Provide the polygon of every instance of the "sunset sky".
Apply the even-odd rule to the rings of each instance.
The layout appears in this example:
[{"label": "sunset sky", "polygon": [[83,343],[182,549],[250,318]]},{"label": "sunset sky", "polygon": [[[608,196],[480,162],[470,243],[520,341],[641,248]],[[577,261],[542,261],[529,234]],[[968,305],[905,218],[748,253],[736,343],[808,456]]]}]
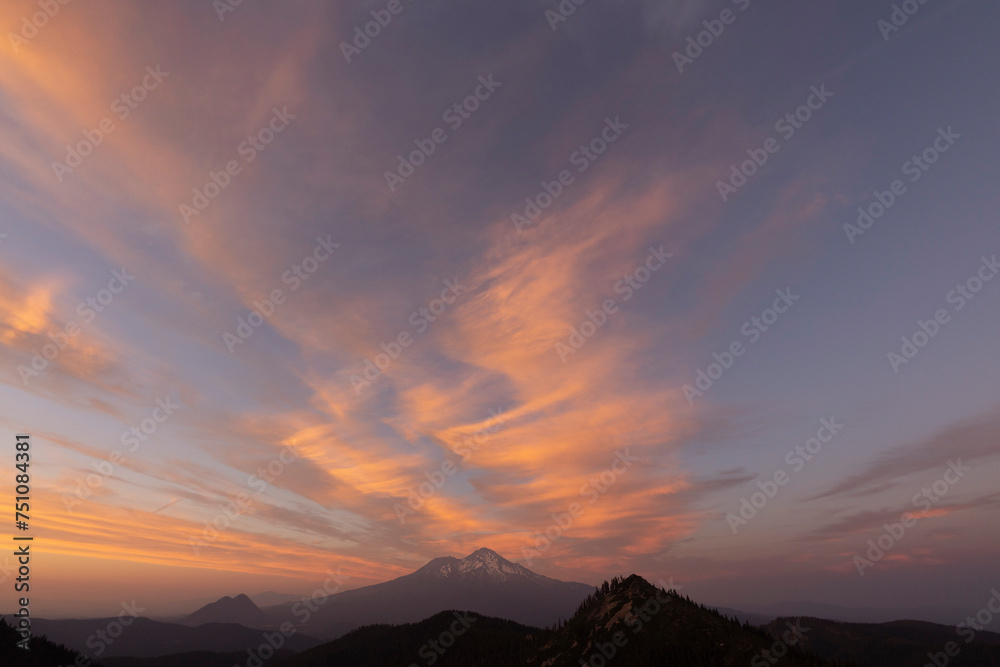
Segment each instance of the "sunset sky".
[{"label": "sunset sky", "polygon": [[[44,616],[109,611],[134,598],[154,612],[189,599],[263,591],[309,593],[338,567],[350,588],[395,578],[443,555],[463,556],[484,545],[544,575],[594,584],[621,573],[674,581],[697,600],[719,604],[805,600],[851,606],[980,608],[997,584],[1000,496],[1000,271],[997,3],[969,0],[929,1],[895,30],[891,1],[766,3],[761,0],[595,0],[562,17],[556,1],[463,3],[434,0],[149,3],[71,0],[35,29],[36,2],[11,0],[0,6],[0,175],[0,439],[32,434],[33,614]],[[906,511],[918,519],[861,577],[856,559]],[[777,492],[744,524],[734,521],[759,484]],[[858,209],[891,199],[881,218],[857,229]],[[13,446],[7,446],[1,492],[13,497]],[[827,442],[808,460],[793,452],[819,432]],[[414,509],[409,499],[433,479],[445,481]],[[567,528],[552,527],[574,502],[583,508]],[[944,495],[914,499],[937,481]],[[14,557],[0,566],[8,592]],[[358,38],[379,17],[377,37]]]}]

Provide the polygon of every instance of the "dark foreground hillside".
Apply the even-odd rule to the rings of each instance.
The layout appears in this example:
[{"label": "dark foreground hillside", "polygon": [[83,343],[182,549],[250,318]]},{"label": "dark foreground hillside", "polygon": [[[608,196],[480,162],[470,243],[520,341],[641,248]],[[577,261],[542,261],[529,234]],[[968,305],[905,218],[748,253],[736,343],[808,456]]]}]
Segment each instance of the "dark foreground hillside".
[{"label": "dark foreground hillside", "polygon": [[615,579],[587,598],[571,618],[554,629],[538,630],[508,621],[461,612],[443,612],[419,623],[396,626],[379,625],[363,627],[333,641],[278,663],[282,667],[381,667],[385,666],[486,667],[577,667],[581,664],[598,666],[646,667],[666,665],[673,667],[772,664],[778,660],[786,667],[835,665],[800,651],[796,645],[803,637],[794,624],[784,630],[784,639],[775,640],[764,631],[737,622],[670,592],[656,588],[635,574],[625,580]]},{"label": "dark foreground hillside", "polygon": [[482,616],[469,612],[445,611],[418,623],[398,625],[373,625],[357,629],[338,639],[278,663],[279,667],[311,667],[315,665],[345,667],[405,667],[413,664],[440,667],[506,667],[512,665],[525,665],[531,654],[531,637],[539,630],[506,620]]},{"label": "dark foreground hillside", "polygon": [[585,601],[575,615],[557,630],[545,632],[538,637],[535,665],[566,666],[613,664],[635,666],[683,665],[692,667],[730,665],[769,665],[779,660],[784,667],[832,665],[798,650],[803,631],[794,623],[783,630],[782,639],[775,640],[760,629],[741,624],[679,595],[675,592],[656,588],[636,574],[624,579],[615,579]]},{"label": "dark foreground hillside", "polygon": [[30,650],[26,651],[18,647],[17,643],[20,638],[16,630],[4,618],[0,618],[0,664],[4,667],[56,667],[61,665],[87,667],[101,667],[101,665],[82,658],[78,653],[63,646],[54,644],[45,637],[32,637],[30,641]]},{"label": "dark foreground hillside", "polygon": [[[150,658],[128,657],[114,657],[104,659],[104,667],[228,667],[250,665],[252,658],[246,651],[228,653],[204,651],[195,651]],[[273,665],[278,659],[295,655],[290,651],[282,649],[276,652],[268,663],[263,661],[262,665]]]},{"label": "dark foreground hillside", "polygon": [[[815,618],[802,618],[801,622],[811,629],[803,645],[820,656],[853,661],[860,667],[876,667],[936,664],[946,667],[1000,667],[1000,634],[984,631],[959,635],[954,627],[919,621],[897,621],[875,624],[838,622]],[[775,629],[782,627],[788,619],[778,619],[767,627]],[[945,652],[950,649],[952,656]]]}]

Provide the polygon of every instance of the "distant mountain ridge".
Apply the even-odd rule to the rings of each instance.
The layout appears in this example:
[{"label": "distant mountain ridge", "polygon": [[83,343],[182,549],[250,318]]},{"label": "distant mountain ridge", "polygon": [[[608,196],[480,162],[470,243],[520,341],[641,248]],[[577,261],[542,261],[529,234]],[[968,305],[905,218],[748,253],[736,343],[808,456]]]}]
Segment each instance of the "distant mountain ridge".
[{"label": "distant mountain ridge", "polygon": [[250,599],[260,608],[294,602],[302,599],[307,595],[297,594],[280,593],[273,591],[267,591],[261,593],[250,595]]},{"label": "distant mountain ridge", "polygon": [[953,625],[965,617],[962,608],[936,607],[919,607],[915,608],[895,607],[846,607],[834,604],[805,601],[783,601],[774,603],[734,603],[727,606],[745,613],[766,616],[772,620],[779,617],[804,616],[819,618],[847,623],[884,623],[904,619],[911,619],[946,625]]},{"label": "distant mountain ridge", "polygon": [[[884,667],[888,665],[914,665],[937,664],[941,667],[1000,667],[1000,634],[982,629],[965,635],[958,634],[955,627],[914,620],[902,620],[880,623],[850,623],[801,616],[798,621],[811,629],[802,643],[804,647],[829,660],[838,660],[864,667]],[[772,631],[783,626],[788,619],[779,617],[767,627]],[[956,656],[944,652],[949,645],[958,652]]]},{"label": "distant mountain ridge", "polygon": [[[95,642],[95,633],[114,624],[118,618],[56,620],[34,619],[33,631],[39,635],[46,635],[52,642],[64,645],[70,649],[103,660],[116,656],[151,657],[198,651],[225,652],[245,651],[259,646],[263,640],[264,631],[237,624],[208,623],[194,627],[156,621],[137,616],[114,641]],[[297,652],[316,646],[319,641],[302,633],[296,633],[284,641],[282,648]]]}]

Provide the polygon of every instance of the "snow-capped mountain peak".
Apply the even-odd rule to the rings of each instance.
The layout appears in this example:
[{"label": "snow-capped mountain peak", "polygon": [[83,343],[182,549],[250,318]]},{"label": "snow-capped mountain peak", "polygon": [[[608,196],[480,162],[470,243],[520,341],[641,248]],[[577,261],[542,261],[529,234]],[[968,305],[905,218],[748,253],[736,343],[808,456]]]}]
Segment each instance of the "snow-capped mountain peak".
[{"label": "snow-capped mountain peak", "polygon": [[526,579],[539,580],[544,578],[518,564],[512,563],[490,549],[481,547],[464,558],[445,557],[434,559],[417,572],[437,578],[460,579],[484,579],[498,581],[507,581],[513,579]]}]

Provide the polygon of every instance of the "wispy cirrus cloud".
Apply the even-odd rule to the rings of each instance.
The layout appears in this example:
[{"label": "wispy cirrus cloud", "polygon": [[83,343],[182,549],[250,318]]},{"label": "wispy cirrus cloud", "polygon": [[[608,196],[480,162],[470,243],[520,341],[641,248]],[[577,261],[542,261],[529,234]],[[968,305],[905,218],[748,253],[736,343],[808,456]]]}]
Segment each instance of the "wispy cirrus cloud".
[{"label": "wispy cirrus cloud", "polygon": [[813,500],[842,496],[856,498],[879,493],[903,483],[907,478],[923,473],[938,472],[948,467],[948,461],[961,459],[965,463],[981,462],[1000,455],[1000,419],[994,414],[967,419],[948,426],[932,436],[916,444],[897,447],[876,457],[861,471],[848,476],[823,492],[812,497]]}]

